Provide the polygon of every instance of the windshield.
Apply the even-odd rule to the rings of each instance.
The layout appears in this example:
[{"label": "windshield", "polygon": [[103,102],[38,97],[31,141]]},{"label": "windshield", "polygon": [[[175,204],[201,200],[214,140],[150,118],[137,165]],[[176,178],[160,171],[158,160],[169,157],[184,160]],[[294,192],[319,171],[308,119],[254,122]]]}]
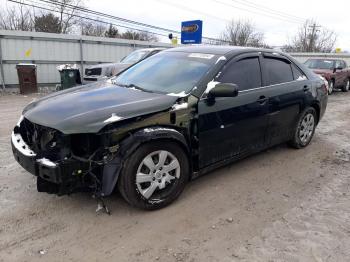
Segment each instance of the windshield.
[{"label": "windshield", "polygon": [[121,62],[126,63],[135,63],[142,59],[148,52],[149,51],[140,50],[136,50],[138,51],[135,51],[131,53],[127,56],[121,60]]},{"label": "windshield", "polygon": [[211,54],[172,52],[161,52],[133,66],[111,80],[116,84],[124,86],[135,86],[146,91],[169,94],[188,93],[196,84],[205,73],[209,70],[211,66],[215,64],[216,56]]},{"label": "windshield", "polygon": [[305,63],[306,66],[311,69],[333,69],[334,67],[334,60],[330,60],[316,59],[309,59],[311,60],[307,60]]}]

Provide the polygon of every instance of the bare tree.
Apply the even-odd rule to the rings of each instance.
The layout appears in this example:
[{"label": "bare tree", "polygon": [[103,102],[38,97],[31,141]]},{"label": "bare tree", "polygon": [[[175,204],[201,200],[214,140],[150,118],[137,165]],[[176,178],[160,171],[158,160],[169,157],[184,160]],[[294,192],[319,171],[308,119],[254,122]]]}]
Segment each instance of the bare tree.
[{"label": "bare tree", "polygon": [[26,7],[21,4],[18,5],[5,8],[7,9],[0,10],[0,29],[9,30],[13,30],[30,31],[34,30],[34,22],[33,15],[30,9]]},{"label": "bare tree", "polygon": [[264,39],[264,35],[262,32],[258,32],[255,27],[250,21],[246,20],[233,20],[227,24],[226,28],[221,35],[221,39],[225,42],[229,42],[230,45],[241,46],[245,46],[264,47],[266,46],[263,41]]},{"label": "bare tree", "polygon": [[81,30],[82,35],[93,36],[104,37],[107,30],[106,26],[104,24],[96,22],[83,22],[82,21],[81,26],[82,32]]},{"label": "bare tree", "polygon": [[60,33],[61,31],[60,23],[59,18],[54,15],[51,13],[46,13],[48,14],[43,14],[40,16],[35,16],[34,23],[35,31],[40,32],[56,33]]},{"label": "bare tree", "polygon": [[159,40],[157,36],[149,32],[144,32],[128,30],[123,33],[122,33],[120,37],[126,39],[139,40],[143,41],[158,42]]},{"label": "bare tree", "polygon": [[80,8],[84,7],[84,0],[54,0],[54,7],[55,11],[59,13],[59,20],[61,31],[63,34],[70,33],[72,29],[75,24],[78,24],[79,20],[80,19],[76,16],[79,9]]},{"label": "bare tree", "polygon": [[114,27],[111,23],[108,29],[105,33],[105,37],[113,38],[117,38],[120,37],[119,31],[117,27]]},{"label": "bare tree", "polygon": [[316,21],[311,19],[306,21],[299,29],[297,35],[293,38],[292,43],[285,48],[289,51],[304,52],[330,52],[334,49],[337,38],[337,36],[334,31],[329,30],[319,25],[317,25]]}]

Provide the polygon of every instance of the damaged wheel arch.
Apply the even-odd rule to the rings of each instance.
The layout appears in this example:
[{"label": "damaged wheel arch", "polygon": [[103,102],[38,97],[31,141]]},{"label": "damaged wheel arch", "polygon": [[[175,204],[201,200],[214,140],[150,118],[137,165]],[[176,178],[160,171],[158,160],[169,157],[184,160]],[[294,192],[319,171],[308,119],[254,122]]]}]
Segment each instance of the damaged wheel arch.
[{"label": "damaged wheel arch", "polygon": [[[115,158],[110,162],[104,166],[101,192],[101,196],[106,196],[111,194],[114,190],[119,178],[120,174],[122,170],[124,161],[142,145],[149,142],[154,141],[158,141],[163,140],[164,142],[169,141],[174,142],[180,146],[186,154],[186,157],[190,160],[191,153],[189,143],[184,134],[172,127],[164,126],[152,126],[143,128],[130,133],[128,137],[122,140],[119,144],[118,152]],[[189,170],[192,170],[191,166]]]}]

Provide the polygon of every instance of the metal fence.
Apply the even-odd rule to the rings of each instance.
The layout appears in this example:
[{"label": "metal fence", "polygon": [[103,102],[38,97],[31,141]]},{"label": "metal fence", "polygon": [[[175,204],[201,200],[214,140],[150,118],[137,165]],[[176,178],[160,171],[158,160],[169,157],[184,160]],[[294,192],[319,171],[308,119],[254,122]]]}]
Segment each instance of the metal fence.
[{"label": "metal fence", "polygon": [[[56,84],[60,82],[60,77],[56,66],[63,64],[79,64],[82,73],[85,66],[93,64],[113,62],[117,62],[132,51],[139,48],[156,47],[171,47],[170,44],[118,39],[71,35],[16,31],[10,31],[0,30],[0,84],[8,86],[14,86],[18,85],[18,79],[16,69],[16,64],[21,63],[32,63],[37,64],[37,77],[39,85],[43,86]],[[322,53],[291,53],[291,55],[301,62],[305,62],[308,58],[317,57],[335,58],[344,59],[350,66],[350,54],[338,54],[332,53],[328,54]]]},{"label": "metal fence", "polygon": [[16,69],[16,64],[21,63],[30,63],[37,64],[37,77],[39,85],[52,85],[60,82],[60,77],[56,66],[63,64],[79,64],[82,73],[86,65],[102,63],[117,62],[135,49],[153,47],[170,47],[170,44],[131,40],[69,35],[45,33],[16,31],[10,31],[0,30],[0,84],[8,86],[18,85],[18,79]]}]

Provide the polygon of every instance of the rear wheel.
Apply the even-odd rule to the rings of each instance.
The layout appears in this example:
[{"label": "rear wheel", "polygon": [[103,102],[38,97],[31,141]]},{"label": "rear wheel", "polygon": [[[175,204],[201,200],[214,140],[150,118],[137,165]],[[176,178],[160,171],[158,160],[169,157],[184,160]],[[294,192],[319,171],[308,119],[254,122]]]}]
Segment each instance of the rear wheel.
[{"label": "rear wheel", "polygon": [[140,146],[126,161],[120,178],[118,183],[118,187],[122,195],[127,202],[136,207],[150,210],[162,208],[174,201],[180,194],[183,190],[189,178],[189,165],[187,156],[180,146],[173,142],[165,141],[155,141]]},{"label": "rear wheel", "polygon": [[343,92],[348,92],[349,90],[350,85],[350,81],[348,78],[345,84],[342,89]]},{"label": "rear wheel", "polygon": [[289,143],[291,146],[298,149],[306,147],[311,141],[315,131],[317,120],[317,115],[315,109],[311,107],[310,107],[306,109],[305,109],[300,116],[295,129],[293,138]]},{"label": "rear wheel", "polygon": [[328,87],[329,85],[328,89],[328,93],[330,96],[333,92],[334,86],[334,81],[333,80],[329,80],[328,83]]}]

